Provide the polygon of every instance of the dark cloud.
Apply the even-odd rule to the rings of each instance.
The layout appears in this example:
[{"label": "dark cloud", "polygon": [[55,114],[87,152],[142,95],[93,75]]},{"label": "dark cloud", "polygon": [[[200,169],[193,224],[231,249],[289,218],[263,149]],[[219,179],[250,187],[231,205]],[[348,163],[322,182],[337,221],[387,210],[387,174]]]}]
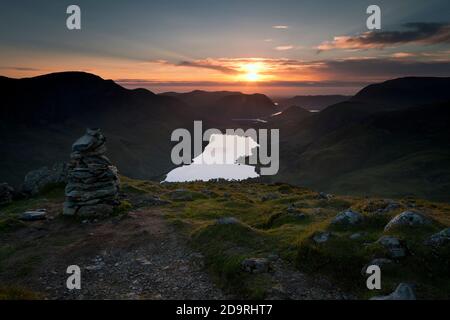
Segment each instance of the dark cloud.
[{"label": "dark cloud", "polygon": [[432,23],[416,22],[402,25],[407,30],[393,31],[373,31],[367,32],[354,36],[336,36],[333,41],[327,41],[318,46],[319,51],[335,49],[381,49],[387,47],[404,44],[408,44],[412,43],[419,44],[427,44],[450,43],[450,23]]},{"label": "dark cloud", "polygon": [[14,67],[0,66],[0,69],[5,70],[23,71],[40,71],[42,70],[34,68],[26,67]]},{"label": "dark cloud", "polygon": [[230,74],[232,75],[240,73],[236,70],[225,66],[217,65],[206,63],[194,61],[181,61],[180,63],[176,64],[177,66],[190,67],[201,68],[214,70],[219,71],[225,74]]},{"label": "dark cloud", "polygon": [[389,78],[407,76],[450,76],[450,61],[419,61],[392,59],[347,59],[349,60],[324,61],[324,66],[317,72],[324,72],[334,74],[345,77],[351,76],[361,78],[377,78],[382,77]]},{"label": "dark cloud", "polygon": [[[121,85],[135,87],[135,86],[156,87],[221,87],[225,86],[234,87],[241,87],[247,83],[241,81],[231,82],[200,81],[158,81],[139,79],[118,79],[114,81]],[[266,82],[260,82],[256,85],[259,87],[358,87],[367,85],[373,82],[361,81],[268,81]]]}]

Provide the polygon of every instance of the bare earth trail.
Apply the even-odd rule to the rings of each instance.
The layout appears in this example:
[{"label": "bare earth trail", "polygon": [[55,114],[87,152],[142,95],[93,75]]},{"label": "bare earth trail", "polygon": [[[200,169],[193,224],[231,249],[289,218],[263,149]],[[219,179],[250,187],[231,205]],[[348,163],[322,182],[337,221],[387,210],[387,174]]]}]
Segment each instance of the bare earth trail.
[{"label": "bare earth trail", "polygon": [[[56,267],[60,270],[52,270],[42,276],[41,280],[50,298],[63,299],[224,299],[225,297],[219,289],[215,287],[207,272],[203,270],[202,257],[199,253],[193,252],[187,245],[186,239],[182,238],[166,221],[159,210],[155,209],[147,210],[143,209],[129,213],[126,219],[100,223],[87,223],[84,232],[84,236],[58,254],[59,260]],[[65,274],[65,270],[69,264],[75,264],[80,266],[82,275],[82,289],[69,291],[65,286],[66,279],[69,275]]]},{"label": "bare earth trail", "polygon": [[[0,283],[18,283],[43,294],[45,299],[228,299],[237,298],[230,294],[226,294],[216,287],[204,266],[203,256],[189,247],[188,240],[169,223],[159,208],[143,208],[131,212],[123,219],[115,218],[104,221],[79,223],[56,218],[44,221],[31,222],[28,228],[22,229],[6,238],[1,239],[2,244],[14,241],[21,249],[16,252],[5,273],[0,278]],[[347,297],[325,280],[312,278],[287,265],[279,259],[272,264],[271,276],[275,284],[267,299],[346,299]],[[81,270],[81,290],[67,290],[66,285],[67,275],[66,270],[69,265],[78,265]],[[19,269],[25,267],[27,263],[36,265],[36,258],[39,262],[28,274],[18,277]],[[60,207],[48,208],[49,212],[59,212]]]}]

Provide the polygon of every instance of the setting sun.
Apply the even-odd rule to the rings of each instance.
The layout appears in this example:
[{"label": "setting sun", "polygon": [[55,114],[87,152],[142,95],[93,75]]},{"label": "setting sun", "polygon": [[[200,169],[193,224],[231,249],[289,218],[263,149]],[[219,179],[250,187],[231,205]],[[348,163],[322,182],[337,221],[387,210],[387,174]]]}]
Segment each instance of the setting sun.
[{"label": "setting sun", "polygon": [[243,66],[243,69],[245,73],[245,79],[248,81],[258,81],[260,78],[259,71],[260,73],[261,68],[259,64],[255,63],[250,63],[252,64],[247,64]]}]

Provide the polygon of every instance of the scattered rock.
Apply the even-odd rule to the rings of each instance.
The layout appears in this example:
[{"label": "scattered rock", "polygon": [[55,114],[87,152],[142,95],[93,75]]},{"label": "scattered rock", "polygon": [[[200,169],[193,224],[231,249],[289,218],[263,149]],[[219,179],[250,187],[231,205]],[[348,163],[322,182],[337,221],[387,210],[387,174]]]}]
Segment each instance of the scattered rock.
[{"label": "scattered rock", "polygon": [[360,213],[356,212],[351,209],[346,210],[340,213],[332,220],[331,224],[338,225],[355,225],[360,223],[363,221],[363,217]]},{"label": "scattered rock", "polygon": [[414,226],[430,225],[432,220],[422,214],[417,212],[411,211],[405,211],[400,214],[396,216],[385,226],[384,230],[386,231],[397,227],[405,226],[416,227]]},{"label": "scattered rock", "polygon": [[386,296],[377,296],[370,299],[372,300],[416,300],[415,290],[414,289],[412,285],[405,283],[400,283],[395,290],[395,291],[390,294]]},{"label": "scattered rock", "polygon": [[152,195],[144,195],[138,199],[135,204],[136,206],[141,207],[156,206],[160,206],[170,204],[170,202],[162,199],[156,196]]},{"label": "scattered rock", "polygon": [[331,235],[331,233],[327,232],[323,232],[319,231],[314,234],[312,238],[316,243],[322,243],[326,242],[330,239]]},{"label": "scattered rock", "polygon": [[169,195],[172,200],[179,201],[192,201],[193,199],[193,197],[192,192],[186,189],[179,189],[172,191]]},{"label": "scattered rock", "polygon": [[38,194],[47,186],[65,183],[67,182],[68,170],[68,163],[55,163],[52,168],[45,167],[35,170],[30,171],[26,174],[22,188],[22,191],[29,194],[34,195]]},{"label": "scattered rock", "polygon": [[400,258],[406,256],[406,251],[405,249],[398,238],[391,236],[384,236],[377,240],[377,244],[378,243],[387,249],[389,254],[391,258]]},{"label": "scattered rock", "polygon": [[116,167],[112,165],[109,159],[105,156],[106,150],[105,144],[106,140],[100,129],[87,129],[86,134],[77,140],[72,147],[71,161],[69,165],[68,182],[65,190],[66,198],[64,205],[63,215],[77,215],[85,217],[109,216],[113,211],[115,206],[119,204],[119,191],[120,183]]},{"label": "scattered rock", "polygon": [[269,271],[269,263],[268,259],[264,258],[247,258],[242,261],[241,265],[244,271],[251,273],[265,273]]},{"label": "scattered rock", "polygon": [[368,234],[365,232],[357,232],[355,233],[354,233],[350,235],[350,239],[354,240],[359,239],[366,236]]},{"label": "scattered rock", "polygon": [[221,217],[216,220],[216,224],[221,225],[238,224],[239,222],[239,220],[233,217]]},{"label": "scattered rock", "polygon": [[401,204],[390,199],[384,199],[380,200],[376,199],[370,199],[365,202],[365,203],[362,208],[362,210],[372,213],[378,214],[382,214],[387,213],[398,208],[402,207],[402,205]]},{"label": "scattered rock", "polygon": [[205,189],[200,192],[208,197],[213,198],[218,197],[218,194],[216,192],[206,189]]},{"label": "scattered rock", "polygon": [[375,258],[368,264],[371,265],[376,265],[380,267],[382,267],[384,265],[393,263],[392,262],[392,260],[385,258]]},{"label": "scattered rock", "polygon": [[290,215],[299,220],[303,220],[306,219],[307,216],[303,213],[299,212],[295,213],[290,213]]},{"label": "scattered rock", "polygon": [[324,192],[319,192],[318,197],[317,195],[318,199],[323,200],[330,200],[334,197],[333,196],[332,194],[328,194]]},{"label": "scattered rock", "polygon": [[36,209],[38,210],[33,210],[27,211],[21,214],[19,218],[20,220],[25,221],[30,221],[45,220],[46,218],[47,213],[45,209]]},{"label": "scattered rock", "polygon": [[280,195],[276,193],[268,193],[264,195],[263,195],[261,199],[261,201],[265,202],[263,201],[275,200],[280,198]]},{"label": "scattered rock", "polygon": [[375,265],[381,268],[383,266],[388,265],[393,263],[393,261],[389,259],[385,258],[375,258],[367,264],[362,268],[361,273],[364,276],[368,275],[366,273],[368,267],[372,265]]},{"label": "scattered rock", "polygon": [[0,205],[4,205],[8,204],[12,202],[13,198],[14,189],[6,183],[0,183]]},{"label": "scattered rock", "polygon": [[402,205],[398,203],[393,201],[389,201],[388,205],[382,210],[384,213],[388,213],[389,212],[397,209],[402,207]]},{"label": "scattered rock", "polygon": [[435,234],[434,234],[428,238],[425,242],[426,245],[429,245],[435,247],[439,247],[450,244],[450,228],[446,228]]}]

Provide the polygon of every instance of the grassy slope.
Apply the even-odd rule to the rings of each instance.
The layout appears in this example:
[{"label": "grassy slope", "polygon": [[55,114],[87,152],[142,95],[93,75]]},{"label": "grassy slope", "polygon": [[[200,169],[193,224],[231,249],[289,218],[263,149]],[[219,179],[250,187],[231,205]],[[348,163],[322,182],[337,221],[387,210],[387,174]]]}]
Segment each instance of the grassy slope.
[{"label": "grassy slope", "polygon": [[[241,270],[241,261],[248,257],[267,257],[272,254],[277,254],[285,261],[310,274],[324,276],[354,295],[363,298],[390,292],[399,282],[412,282],[417,284],[418,298],[450,298],[450,281],[448,273],[449,253],[444,251],[439,257],[422,244],[424,239],[446,226],[450,226],[450,205],[409,198],[398,201],[404,205],[413,204],[416,209],[432,217],[435,222],[431,227],[423,229],[399,230],[390,232],[404,240],[410,254],[391,267],[382,269],[382,292],[368,291],[365,287],[365,277],[361,275],[361,268],[373,258],[385,255],[382,249],[374,243],[383,233],[383,227],[390,218],[405,209],[397,209],[384,216],[376,216],[370,213],[381,206],[381,200],[348,196],[336,196],[331,200],[320,200],[317,193],[308,189],[281,184],[264,184],[252,182],[202,182],[171,184],[161,184],[148,181],[134,180],[122,177],[122,190],[128,194],[140,195],[151,194],[170,200],[170,191],[180,188],[187,189],[193,194],[193,201],[173,201],[171,205],[162,207],[169,221],[190,236],[192,246],[204,253],[207,267],[221,287],[245,298],[263,298],[272,285],[270,274],[247,274]],[[12,233],[19,228],[29,227],[16,219],[16,215],[26,209],[50,204],[62,206],[63,197],[61,189],[53,189],[35,198],[16,202],[0,209],[0,233]],[[329,222],[339,212],[350,207],[361,212],[366,216],[366,222],[360,226],[346,229],[332,227]],[[11,259],[19,259],[22,248],[15,247],[13,242],[0,247],[0,268],[10,265]],[[328,242],[319,245],[310,240],[313,233],[325,230],[333,231],[334,235]],[[29,293],[21,288],[1,288],[0,297],[31,297]],[[220,217],[236,217],[241,223],[228,225],[219,225],[214,222]],[[306,214],[306,218],[299,219],[285,210],[294,202],[299,212]],[[348,237],[356,231],[363,231],[367,234],[358,240],[352,240]],[[32,273],[22,269],[18,277],[23,280]],[[262,196],[272,195],[275,199],[263,201]],[[49,243],[65,240],[61,238],[54,240],[48,239]],[[30,260],[27,264],[32,268],[34,262]],[[124,208],[129,209],[129,203],[125,203]]]},{"label": "grassy slope", "polygon": [[[249,275],[241,271],[240,262],[246,257],[266,257],[271,254],[277,254],[287,261],[296,265],[300,270],[325,275],[349,291],[362,298],[380,294],[380,292],[369,292],[365,286],[365,279],[361,274],[362,267],[374,257],[382,257],[385,253],[375,242],[380,236],[384,235],[383,228],[391,218],[406,209],[397,209],[381,217],[370,213],[382,205],[381,199],[371,199],[345,196],[337,196],[328,201],[318,199],[316,192],[303,188],[280,184],[269,185],[248,182],[236,183],[192,183],[160,185],[154,185],[147,182],[127,181],[126,183],[142,190],[159,193],[164,197],[168,189],[185,188],[194,193],[194,201],[176,202],[166,209],[169,219],[190,235],[193,245],[204,253],[207,259],[207,264],[221,286],[238,293],[245,297],[260,298],[271,285],[267,276],[261,275]],[[425,229],[399,230],[388,233],[398,236],[405,242],[410,253],[406,258],[388,268],[383,268],[382,281],[382,293],[389,293],[399,282],[410,281],[418,284],[418,294],[420,298],[450,298],[450,281],[447,270],[449,254],[444,252],[444,256],[437,257],[423,244],[423,240],[444,227],[450,225],[450,205],[411,199],[400,200],[403,205],[414,203],[416,209],[425,213],[434,219],[434,225]],[[361,212],[366,216],[366,222],[362,226],[346,229],[337,229],[329,225],[331,220],[340,211],[350,207]],[[322,230],[330,230],[336,235],[327,243],[318,245],[311,241],[311,235]],[[288,205],[295,203],[299,211],[307,215],[305,219],[299,219],[286,212]],[[214,224],[218,217],[234,217],[240,220],[240,224],[222,225]],[[357,240],[351,240],[349,236],[358,231],[366,232],[365,236]],[[260,200],[266,194],[276,194],[276,199],[265,201]],[[205,190],[213,192],[214,196],[205,196],[201,193]]]}]

